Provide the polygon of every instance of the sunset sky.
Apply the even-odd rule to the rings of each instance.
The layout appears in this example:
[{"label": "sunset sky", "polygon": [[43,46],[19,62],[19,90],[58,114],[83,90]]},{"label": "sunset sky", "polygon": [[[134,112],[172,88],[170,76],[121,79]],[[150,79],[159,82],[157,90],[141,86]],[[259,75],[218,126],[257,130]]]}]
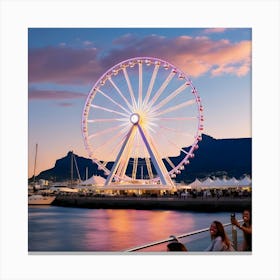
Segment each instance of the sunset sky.
[{"label": "sunset sky", "polygon": [[[0,229],[1,264],[0,279],[76,279],[78,274],[79,279],[135,279],[182,279],[187,276],[192,279],[249,279],[256,279],[256,275],[264,279],[279,279],[279,250],[275,250],[279,236],[279,119],[279,65],[280,33],[279,0],[210,1],[189,0],[185,1],[87,1],[16,1],[4,0],[0,2],[1,75],[1,146]],[[39,144],[36,174],[54,166],[56,159],[64,157],[71,148],[81,156],[88,157],[83,142],[81,128],[81,116],[88,92],[102,74],[120,60],[136,56],[156,56],[169,61],[191,75],[192,79],[200,94],[204,108],[204,133],[216,138],[253,137],[252,157],[254,232],[253,255],[242,255],[242,264],[230,274],[235,257],[190,255],[186,259],[175,255],[161,257],[161,265],[155,265],[158,261],[158,255],[135,256],[127,255],[87,255],[73,254],[65,258],[65,254],[32,256],[28,255],[28,223],[26,175],[28,163],[30,177],[33,172],[35,144]],[[266,215],[266,224],[274,224],[269,239],[263,223],[263,213],[260,208],[274,215]],[[138,29],[72,29],[72,27],[134,27]],[[273,195],[264,200],[264,187]],[[263,266],[264,255],[274,256]],[[217,272],[212,270],[218,262],[221,267]],[[169,267],[176,261],[176,273]],[[159,29],[142,29],[142,27],[160,27]],[[203,27],[208,29],[191,29],[185,27]],[[52,269],[45,270],[46,262]],[[37,30],[33,27],[47,27]],[[173,27],[167,30],[161,27]],[[201,270],[201,261],[205,269]]]},{"label": "sunset sky", "polygon": [[89,157],[84,146],[81,129],[81,118],[84,106],[88,93],[97,80],[110,68],[123,60],[140,56],[148,56],[160,58],[169,62],[185,72],[190,76],[201,97],[204,108],[204,133],[216,138],[232,138],[251,137],[251,29],[241,28],[232,29],[216,28],[203,29],[171,28],[99,28],[95,29],[87,28],[69,28],[65,29],[55,28],[29,28],[28,33],[28,84],[29,88],[28,109],[28,119],[29,177],[33,175],[35,148],[36,142],[39,145],[36,174],[54,166],[56,159],[64,157],[70,149],[80,156]]}]

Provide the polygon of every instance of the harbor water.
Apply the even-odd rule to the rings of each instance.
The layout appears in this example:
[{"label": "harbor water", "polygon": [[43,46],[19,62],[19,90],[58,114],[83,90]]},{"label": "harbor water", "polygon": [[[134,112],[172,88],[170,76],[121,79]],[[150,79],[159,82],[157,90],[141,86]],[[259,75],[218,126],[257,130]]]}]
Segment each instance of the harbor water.
[{"label": "harbor water", "polygon": [[[230,223],[230,212],[213,212],[207,213],[187,211],[161,210],[107,209],[92,209],[65,207],[48,206],[28,206],[28,252],[122,252],[128,249],[156,241],[169,238],[170,235],[179,235],[209,227],[212,221],[217,220],[223,223]],[[210,242],[209,232],[206,232],[179,240],[186,245],[189,251],[202,251],[207,247]],[[166,251],[166,244],[161,244],[142,251],[159,252]],[[231,239],[231,226],[226,228],[229,236]],[[238,229],[238,241],[242,241],[242,235]],[[241,213],[236,213],[236,218],[241,219]]]}]

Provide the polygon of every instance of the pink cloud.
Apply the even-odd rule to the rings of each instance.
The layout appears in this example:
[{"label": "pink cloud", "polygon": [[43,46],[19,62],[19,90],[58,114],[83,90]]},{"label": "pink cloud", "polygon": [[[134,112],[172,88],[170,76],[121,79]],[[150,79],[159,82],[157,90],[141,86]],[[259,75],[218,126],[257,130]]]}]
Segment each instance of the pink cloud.
[{"label": "pink cloud", "polygon": [[30,89],[29,92],[29,99],[32,100],[38,99],[37,100],[43,99],[56,100],[71,99],[84,98],[86,97],[84,94],[75,92],[67,91],[46,90],[33,89]]},{"label": "pink cloud", "polygon": [[117,63],[125,59],[138,56],[149,56],[158,57],[166,60],[175,65],[192,76],[197,77],[209,73],[214,76],[228,74],[235,75],[240,77],[245,75],[250,71],[251,63],[251,41],[242,41],[235,43],[223,39],[216,41],[204,36],[197,37],[183,36],[171,39],[156,35],[152,35],[142,38],[136,37],[128,34],[112,42],[116,46],[104,55],[94,48],[80,49],[74,49],[66,47],[62,48],[46,48],[30,50],[29,57],[29,83],[48,82],[62,84],[81,84],[90,83],[97,80],[104,72]]},{"label": "pink cloud", "polygon": [[83,83],[92,79],[96,74],[100,74],[100,66],[97,57],[97,51],[95,48],[79,49],[74,49],[66,47],[62,48],[56,48],[52,47],[50,48],[45,48],[30,50],[28,62],[29,64],[29,82],[50,82],[62,84],[65,83],[70,84]]},{"label": "pink cloud", "polygon": [[206,29],[202,32],[205,34],[221,33],[222,33],[226,31],[226,28],[209,28],[207,29]]},{"label": "pink cloud", "polygon": [[[215,75],[214,69],[221,67],[227,67],[231,66],[231,74],[239,76],[245,75],[250,71],[251,59],[251,41],[242,41],[238,43],[232,43],[227,40],[221,39],[223,40],[214,41],[205,36],[192,38],[188,36],[181,36],[174,39],[168,39],[163,37],[151,36],[137,41],[133,44],[112,51],[103,61],[107,65],[110,61],[114,62],[118,57],[118,61],[131,57],[144,55],[147,56],[153,56],[165,59],[177,66],[188,73],[192,76],[199,76],[209,72]],[[228,72],[224,70],[223,74],[227,74]]]}]

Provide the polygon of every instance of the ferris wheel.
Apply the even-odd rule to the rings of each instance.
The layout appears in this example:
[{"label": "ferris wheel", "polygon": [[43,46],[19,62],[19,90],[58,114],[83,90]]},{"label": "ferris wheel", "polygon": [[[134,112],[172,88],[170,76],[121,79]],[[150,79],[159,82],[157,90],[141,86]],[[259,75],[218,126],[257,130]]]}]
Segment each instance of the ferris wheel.
[{"label": "ferris wheel", "polygon": [[173,179],[181,172],[194,156],[194,152],[198,147],[203,127],[203,108],[198,92],[188,75],[170,63],[161,59],[150,57],[136,57],[118,63],[103,74],[94,85],[88,95],[84,108],[82,118],[82,131],[85,147],[93,162],[97,164],[99,170],[103,170],[107,178],[105,185],[123,182],[131,183],[173,185]]}]

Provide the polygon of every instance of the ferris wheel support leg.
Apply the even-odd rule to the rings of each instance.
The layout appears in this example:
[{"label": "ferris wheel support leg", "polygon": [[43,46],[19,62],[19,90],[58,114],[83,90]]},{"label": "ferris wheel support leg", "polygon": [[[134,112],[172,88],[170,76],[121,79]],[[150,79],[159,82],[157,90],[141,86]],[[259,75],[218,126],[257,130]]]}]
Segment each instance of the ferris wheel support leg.
[{"label": "ferris wheel support leg", "polygon": [[124,179],[127,168],[128,164],[132,149],[132,142],[133,136],[131,136],[130,139],[129,143],[128,143],[126,148],[123,154],[123,160],[121,165],[120,163],[119,167],[122,169],[120,169],[120,173],[119,175],[122,179],[123,177]]},{"label": "ferris wheel support leg", "polygon": [[134,124],[128,133],[124,142],[119,152],[112,168],[110,173],[107,178],[105,184],[105,186],[107,186],[111,183],[114,176],[115,175],[120,163],[123,158],[124,157],[122,157],[130,141],[135,135],[136,131],[136,126],[135,128]]},{"label": "ferris wheel support leg", "polygon": [[136,178],[137,168],[138,162],[138,158],[136,158],[138,157],[134,158],[133,164],[132,179],[135,180]]},{"label": "ferris wheel support leg", "polygon": [[145,133],[139,124],[138,123],[138,128],[141,136],[150,155],[152,161],[159,177],[163,185],[169,185],[174,186],[174,185],[167,171],[165,166],[157,152],[154,146],[150,144],[145,134]]}]

